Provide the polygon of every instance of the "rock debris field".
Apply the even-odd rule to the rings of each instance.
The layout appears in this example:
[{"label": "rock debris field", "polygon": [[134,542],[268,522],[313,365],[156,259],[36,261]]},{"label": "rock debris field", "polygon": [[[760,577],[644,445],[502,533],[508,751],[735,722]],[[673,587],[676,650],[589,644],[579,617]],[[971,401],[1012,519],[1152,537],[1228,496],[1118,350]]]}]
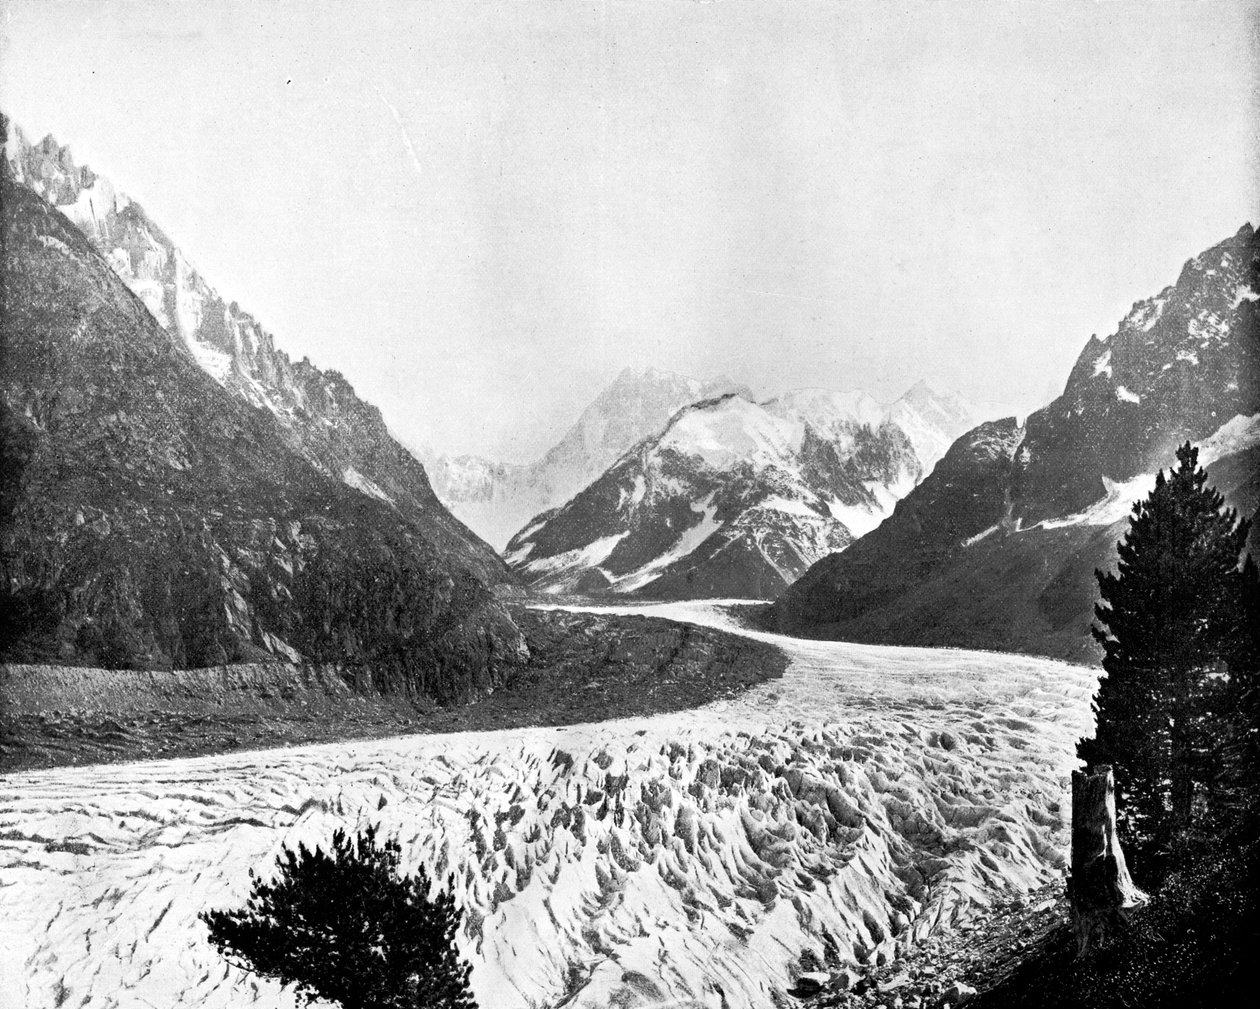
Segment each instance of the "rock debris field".
[{"label": "rock debris field", "polygon": [[976,911],[1060,879],[1068,843],[1068,778],[1077,737],[1090,731],[1096,671],[1055,661],[1006,654],[804,641],[740,629],[723,604],[701,602],[616,608],[741,633],[781,646],[790,658],[786,676],[696,710],[573,726],[416,736],[10,775],[0,788],[0,1008],[294,1006],[293,992],[229,966],[208,943],[198,912],[244,902],[251,870],[268,873],[282,844],[325,842],[337,826],[374,823],[400,838],[407,858],[450,878],[468,914],[461,942],[482,1008],[692,1006],[739,1008],[789,1004],[803,969],[894,961],[905,946],[952,930]]}]

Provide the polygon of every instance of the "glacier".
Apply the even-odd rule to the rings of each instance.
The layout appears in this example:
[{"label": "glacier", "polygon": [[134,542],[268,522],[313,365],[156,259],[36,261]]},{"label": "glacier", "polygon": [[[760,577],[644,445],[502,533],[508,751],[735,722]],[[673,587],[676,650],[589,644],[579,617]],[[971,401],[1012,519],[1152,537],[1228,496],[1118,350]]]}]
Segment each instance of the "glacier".
[{"label": "glacier", "polygon": [[793,983],[803,951],[838,959],[883,962],[911,943],[959,925],[977,907],[1061,878],[1067,841],[1068,780],[1076,738],[1089,731],[1096,670],[1027,656],[795,640],[741,629],[727,605],[709,602],[617,607],[770,640],[791,656],[785,677],[690,712],[566,727],[406,737],[11,775],[0,782],[0,977],[0,1007],[103,1006],[294,1007],[293,992],[230,966],[208,943],[197,913],[244,900],[251,870],[267,874],[282,845],[321,843],[337,826],[376,823],[402,842],[405,858],[451,880],[467,918],[458,943],[473,966],[471,985],[481,1006],[509,1009],[535,1007],[766,1006]]}]

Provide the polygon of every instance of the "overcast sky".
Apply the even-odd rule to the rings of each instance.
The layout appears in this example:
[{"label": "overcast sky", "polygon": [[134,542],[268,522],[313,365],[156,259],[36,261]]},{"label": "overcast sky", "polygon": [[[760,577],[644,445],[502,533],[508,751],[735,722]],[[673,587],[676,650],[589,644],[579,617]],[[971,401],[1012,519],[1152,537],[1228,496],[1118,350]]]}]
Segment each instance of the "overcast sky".
[{"label": "overcast sky", "polygon": [[860,388],[890,399],[918,378],[971,397],[1036,407],[1049,399],[1090,333],[1109,334],[1131,304],[1173,282],[1183,261],[1260,215],[1257,6],[1242,3],[898,4],[729,2],[487,3],[130,3],[3,0],[0,103],[29,134],[51,133],[146,207],[219,291],[257,316],[291,355],[341,370],[407,442],[519,460],[536,457],[624,365],[653,365],[701,377],[725,373],[766,395],[801,386]]}]

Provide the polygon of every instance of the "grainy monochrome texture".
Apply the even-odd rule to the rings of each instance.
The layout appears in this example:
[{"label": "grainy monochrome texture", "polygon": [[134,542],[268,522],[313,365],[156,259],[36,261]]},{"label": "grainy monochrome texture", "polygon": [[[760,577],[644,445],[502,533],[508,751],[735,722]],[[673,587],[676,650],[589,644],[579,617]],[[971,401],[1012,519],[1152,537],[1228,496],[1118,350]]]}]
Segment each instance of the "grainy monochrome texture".
[{"label": "grainy monochrome texture", "polygon": [[533,2],[0,0],[0,1009],[340,1006],[344,1009],[905,1009],[1235,1005],[1260,931],[1260,234],[1260,4],[1180,3]]}]

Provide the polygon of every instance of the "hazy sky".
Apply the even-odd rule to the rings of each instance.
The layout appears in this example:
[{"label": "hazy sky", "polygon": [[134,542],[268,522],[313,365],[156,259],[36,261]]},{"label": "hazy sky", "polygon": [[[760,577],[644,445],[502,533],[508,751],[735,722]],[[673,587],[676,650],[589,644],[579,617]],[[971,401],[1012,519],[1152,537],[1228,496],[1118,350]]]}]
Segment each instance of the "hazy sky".
[{"label": "hazy sky", "polygon": [[29,134],[52,133],[149,210],[220,292],[258,316],[291,355],[341,370],[407,442],[516,459],[537,456],[624,365],[651,365],[704,377],[724,372],[766,394],[804,385],[864,389],[890,399],[919,377],[972,397],[1039,406],[1058,388],[1090,332],[1109,333],[1131,304],[1172,282],[1184,260],[1260,215],[1258,7],[1246,3],[898,4],[729,2],[485,3],[131,3],[1,0],[0,103]]}]

